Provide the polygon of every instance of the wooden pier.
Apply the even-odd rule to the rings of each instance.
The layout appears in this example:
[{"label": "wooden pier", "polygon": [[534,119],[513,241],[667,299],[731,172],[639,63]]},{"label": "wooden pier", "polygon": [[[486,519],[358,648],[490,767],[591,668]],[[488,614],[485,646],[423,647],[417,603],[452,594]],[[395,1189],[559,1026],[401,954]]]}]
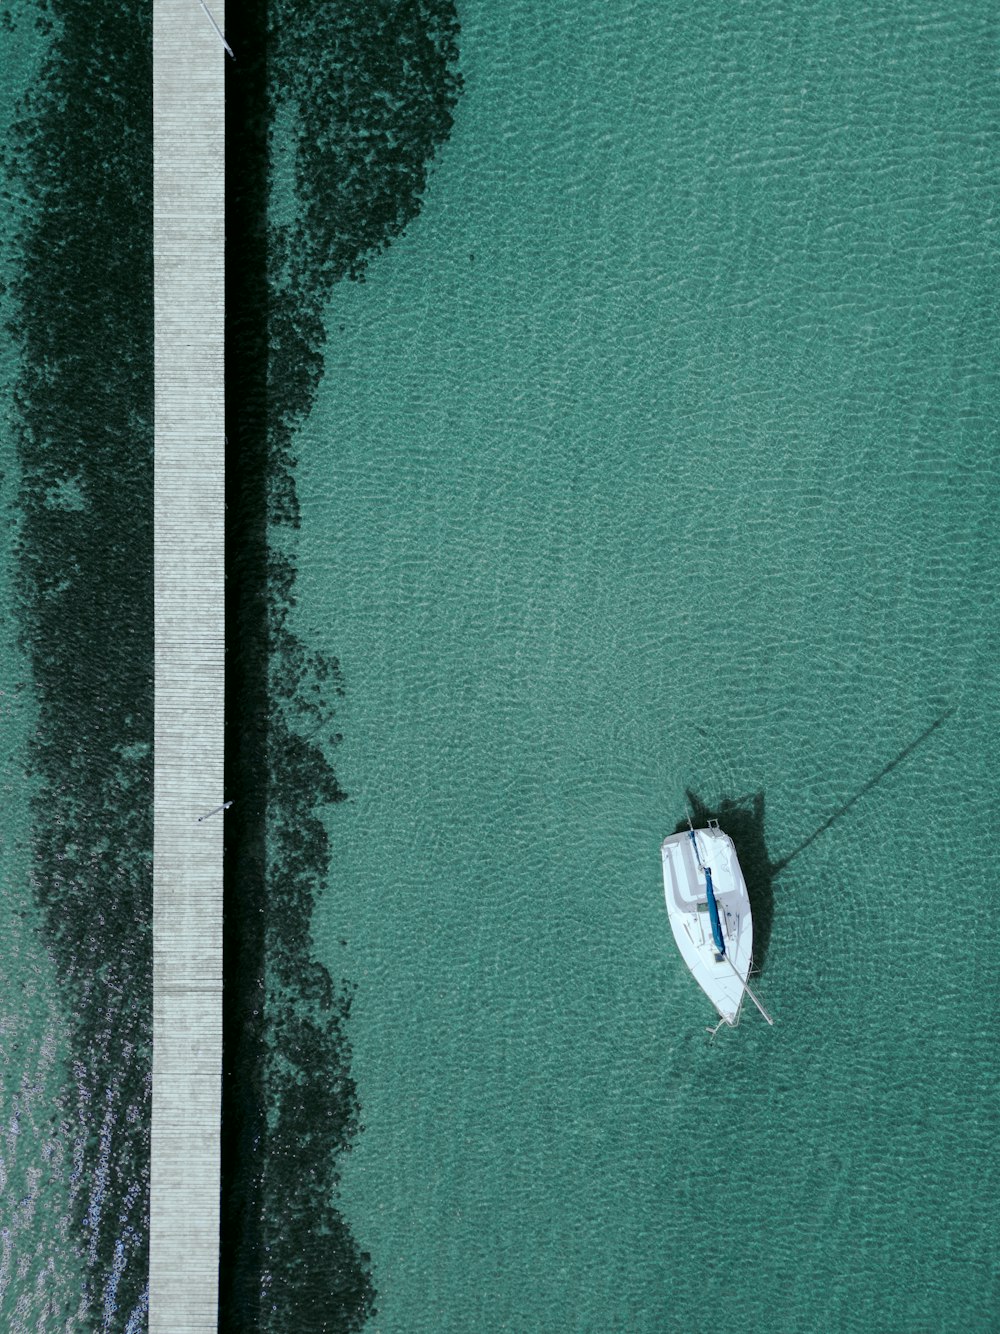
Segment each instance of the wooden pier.
[{"label": "wooden pier", "polygon": [[211,20],[224,27],[223,0],[208,0],[212,19],[198,0],[154,0],[153,77],[154,167],[155,437],[155,677],[153,985],[153,1082],[152,1086],[149,1331],[154,1334],[217,1330],[222,1042],[222,811],[207,815],[223,801],[224,609],[224,46]]}]

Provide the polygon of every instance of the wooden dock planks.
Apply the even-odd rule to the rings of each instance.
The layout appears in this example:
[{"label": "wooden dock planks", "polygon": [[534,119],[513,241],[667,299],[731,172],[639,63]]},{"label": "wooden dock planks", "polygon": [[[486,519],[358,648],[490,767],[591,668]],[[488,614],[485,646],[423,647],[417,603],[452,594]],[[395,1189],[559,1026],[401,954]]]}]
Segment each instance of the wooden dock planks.
[{"label": "wooden dock planks", "polygon": [[[198,821],[223,800],[224,621],[224,47],[198,0],[154,0],[153,48],[155,376],[155,695],[153,935],[154,985],[151,1157],[149,1330],[154,1334],[216,1330],[218,1297],[220,1116],[222,1049],[222,812]],[[210,1],[213,18],[224,25],[223,0]]]}]

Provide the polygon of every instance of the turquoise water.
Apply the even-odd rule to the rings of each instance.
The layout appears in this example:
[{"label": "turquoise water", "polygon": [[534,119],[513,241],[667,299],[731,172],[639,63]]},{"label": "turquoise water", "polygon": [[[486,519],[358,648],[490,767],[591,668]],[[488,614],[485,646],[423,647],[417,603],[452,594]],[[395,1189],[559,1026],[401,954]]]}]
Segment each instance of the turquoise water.
[{"label": "turquoise water", "polygon": [[[998,181],[991,16],[984,4],[898,4],[880,15],[796,3],[747,8],[513,4],[462,7],[463,98],[418,219],[359,285],[339,285],[329,308],[326,378],[299,436],[298,634],[341,661],[337,777],[350,798],[329,811],[334,865],[313,926],[319,957],[358,985],[350,1027],[364,1130],[345,1166],[341,1202],[356,1238],[371,1254],[380,1332],[701,1330],[724,1318],[756,1331],[995,1329],[998,1302],[996,985],[988,856],[996,831],[997,635],[992,586],[998,551],[993,212]],[[758,987],[777,1022],[770,1031],[755,1013],[710,1043],[708,1006],[676,956],[663,911],[657,844],[684,814],[686,788],[710,802],[763,792],[774,883],[774,929]]]},{"label": "turquoise water", "polygon": [[0,1325],[5,1331],[99,1329],[134,1334],[146,1324],[149,1060],[151,1035],[152,447],[152,333],[150,244],[151,128],[148,117],[149,9],[124,10],[114,1],[102,11],[68,4],[9,6],[0,21],[5,84],[0,100],[0,158],[6,207],[0,245],[4,289],[0,314],[0,469],[0,780],[5,805],[0,847],[0,1116]]},{"label": "turquoise water", "polygon": [[[3,940],[0,974],[0,1107],[4,1121],[0,1140],[0,1326],[12,1332],[36,1327],[58,1307],[70,1312],[80,1306],[78,1265],[69,1239],[73,1136],[64,1105],[70,1088],[68,1023],[59,999],[57,969],[41,932],[41,917],[32,892],[30,854],[32,820],[30,800],[36,786],[29,774],[29,743],[38,722],[29,665],[18,639],[15,557],[18,532],[17,494],[20,477],[14,442],[16,416],[12,400],[18,369],[17,347],[5,329],[0,334],[0,732],[0,786],[4,821],[0,833],[0,918]],[[3,35],[4,78],[0,93],[0,142],[6,143],[18,102],[36,78],[46,43],[30,22],[26,5],[13,7],[17,25]],[[12,238],[19,216],[8,209],[0,238],[0,274],[9,282],[17,270]],[[6,322],[13,312],[10,299],[0,299],[0,320]]]},{"label": "turquoise water", "polygon": [[[280,964],[315,1004],[286,1137],[263,1173],[293,1188],[265,1230],[294,1250],[350,1120],[301,1132],[321,1052],[334,1051],[337,1088],[355,1078],[363,1125],[320,1226],[331,1262],[308,1273],[318,1240],[267,1291],[294,1290],[273,1328],[323,1328],[357,1245],[370,1255],[380,1333],[703,1330],[726,1318],[754,1331],[965,1331],[997,1328],[998,1293],[996,1000],[989,857],[996,838],[997,561],[995,24],[985,4],[898,4],[879,14],[814,6],[463,5],[462,99],[426,191],[405,153],[393,196],[352,232],[350,182],[316,240],[325,202],[314,182],[306,239],[338,244],[337,273],[403,223],[407,234],[330,300],[322,392],[294,441],[302,529],[274,538],[299,567],[287,646],[293,714],[312,678],[294,640],[340,662],[326,679],[338,729],[329,880],[312,922],[314,949],[334,979],[332,1007],[299,954],[310,878],[326,856],[310,826],[313,776],[330,777],[314,752],[269,808],[288,846],[294,914],[269,903],[271,938],[291,922]],[[33,367],[35,467],[52,469],[46,550],[16,546],[30,494],[17,467],[16,344],[0,344],[4,524],[0,532],[0,910],[5,934],[0,999],[0,1325],[138,1330],[144,1319],[145,1006],[151,609],[144,596],[149,424],[146,276],[148,11],[103,10],[101,25],[64,4],[75,27],[40,97],[54,235],[36,234],[33,347],[51,330],[59,357]],[[687,790],[708,803],[762,797],[775,922],[758,982],[775,1029],[754,1014],[710,1042],[711,1010],[676,956],[663,910],[657,843],[684,815]],[[59,37],[24,3],[3,28],[2,133]],[[446,97],[410,62],[392,113],[413,96],[413,161],[445,137]],[[377,79],[350,125],[350,162],[362,177]],[[52,574],[51,599],[19,605],[16,560]],[[344,62],[373,65],[382,20],[360,21]],[[272,411],[280,437],[312,392],[305,374]],[[53,806],[32,811],[31,742],[48,765]],[[60,636],[18,639],[32,614],[54,628],[53,597],[73,606]],[[295,115],[282,103],[273,160],[289,169]],[[11,214],[2,235],[4,277],[23,281]],[[357,986],[340,1045],[340,978]],[[62,729],[39,730],[44,692]]]}]

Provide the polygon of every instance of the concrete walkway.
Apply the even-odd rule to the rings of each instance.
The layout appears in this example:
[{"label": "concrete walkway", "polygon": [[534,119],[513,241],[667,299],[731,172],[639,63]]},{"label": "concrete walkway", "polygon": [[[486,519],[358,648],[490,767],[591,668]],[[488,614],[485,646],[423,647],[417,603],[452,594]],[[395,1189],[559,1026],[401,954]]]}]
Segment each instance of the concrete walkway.
[{"label": "concrete walkway", "polygon": [[[154,0],[155,571],[154,960],[149,1329],[152,1334],[184,1334],[217,1329],[222,1001],[222,812],[198,821],[223,801],[224,603],[224,47],[198,0]],[[208,0],[214,19],[224,26],[223,0]]]}]

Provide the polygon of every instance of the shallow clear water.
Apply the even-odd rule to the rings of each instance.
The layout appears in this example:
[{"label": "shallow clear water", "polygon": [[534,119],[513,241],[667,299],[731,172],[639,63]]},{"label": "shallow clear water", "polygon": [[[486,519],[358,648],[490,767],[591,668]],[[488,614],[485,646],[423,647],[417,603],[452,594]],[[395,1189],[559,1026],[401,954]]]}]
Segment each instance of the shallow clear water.
[{"label": "shallow clear water", "polygon": [[[996,623],[990,579],[998,554],[992,214],[997,178],[986,8],[898,5],[885,17],[786,4],[753,15],[718,6],[536,6],[462,7],[464,96],[419,218],[359,286],[339,286],[329,309],[326,379],[299,443],[298,633],[340,658],[345,687],[336,772],[350,799],[332,810],[333,873],[314,925],[319,956],[359,984],[350,1028],[364,1129],[346,1166],[342,1200],[356,1237],[372,1255],[381,1331],[699,1329],[718,1311],[752,1329],[991,1329],[997,1305],[995,1000],[987,850],[995,833]],[[676,957],[663,910],[657,843],[684,816],[686,788],[711,803],[763,792],[774,895],[774,928],[759,985],[776,1028],[755,1016],[709,1043],[710,1009]]]},{"label": "shallow clear water", "polygon": [[[79,1276],[69,1236],[73,1135],[66,1119],[64,1101],[70,1092],[68,1023],[59,1003],[57,970],[45,943],[30,880],[31,797],[34,786],[28,774],[28,746],[37,721],[28,661],[17,640],[15,558],[19,474],[13,443],[15,410],[11,400],[17,373],[16,347],[5,330],[0,336],[0,557],[0,787],[4,811],[0,843],[0,917],[3,939],[0,983],[0,1323],[11,1332],[34,1327],[52,1305],[72,1312],[79,1304]],[[5,80],[0,91],[0,142],[6,142],[17,103],[36,76],[45,43],[30,24],[25,6],[14,6],[18,26],[3,38]],[[0,272],[8,282],[17,267],[11,246],[17,218],[8,211],[0,244]],[[3,320],[10,319],[12,304],[5,298],[0,305]]]},{"label": "shallow clear water", "polygon": [[[370,1259],[381,1332],[699,1330],[724,1317],[752,1330],[988,1331],[1000,1306],[994,1141],[999,1128],[989,854],[996,836],[997,628],[992,585],[998,553],[993,211],[998,181],[991,14],[983,4],[898,4],[878,15],[782,2],[758,13],[716,5],[507,4],[461,7],[463,94],[418,215],[360,284],[338,283],[326,316],[326,372],[313,411],[294,439],[302,528],[275,537],[299,568],[290,628],[311,649],[337,658],[335,777],[348,799],[328,807],[332,870],[311,924],[317,958],[357,988],[346,1027],[363,1122],[334,1201]],[[103,754],[116,800],[69,884],[87,887],[71,987],[45,941],[28,841],[57,850],[60,831],[32,816],[25,765],[39,716],[17,623],[15,528],[5,526],[0,567],[3,976],[0,985],[0,1315],[8,1327],[139,1329],[143,1321],[144,977],[121,945],[141,951],[146,894],[143,710],[115,712],[104,734],[94,692],[73,753],[79,789]],[[749,1011],[739,1029],[708,1040],[711,1012],[674,951],[663,907],[657,844],[683,816],[688,789],[709,804],[760,796],[773,925],[758,984],[776,1027]],[[85,480],[110,495],[145,426],[114,426],[123,401],[142,403],[146,326],[113,272],[111,330],[136,336],[93,412],[112,440]],[[4,37],[3,129],[50,46],[23,5]],[[312,1274],[295,1272],[299,1329],[320,1324],[352,1237]],[[312,797],[289,781],[271,811],[289,848]],[[51,495],[72,552],[80,495],[71,467]],[[342,1128],[317,1125],[285,1176],[315,1163]],[[7,505],[18,495],[14,414],[2,420]],[[309,1219],[291,1196],[266,1229],[294,1238]],[[131,28],[109,5],[94,60]],[[121,88],[134,98],[144,47],[136,27]],[[292,114],[275,128],[277,175],[291,162]],[[89,910],[112,882],[123,898],[104,923]],[[0,348],[6,397],[19,375],[12,341]],[[106,643],[95,674],[130,681]],[[124,666],[143,681],[142,634]],[[109,958],[139,981],[123,992]],[[280,959],[294,977],[298,936]],[[103,860],[121,844],[131,864]]]},{"label": "shallow clear water", "polygon": [[0,466],[3,476],[0,540],[0,775],[5,803],[0,853],[0,1119],[0,1324],[6,1330],[139,1330],[145,1324],[150,998],[152,644],[151,443],[152,378],[147,219],[151,163],[147,95],[150,10],[18,4],[4,10],[0,34],[5,80],[0,100],[5,209],[0,248],[4,292],[0,314]]}]

